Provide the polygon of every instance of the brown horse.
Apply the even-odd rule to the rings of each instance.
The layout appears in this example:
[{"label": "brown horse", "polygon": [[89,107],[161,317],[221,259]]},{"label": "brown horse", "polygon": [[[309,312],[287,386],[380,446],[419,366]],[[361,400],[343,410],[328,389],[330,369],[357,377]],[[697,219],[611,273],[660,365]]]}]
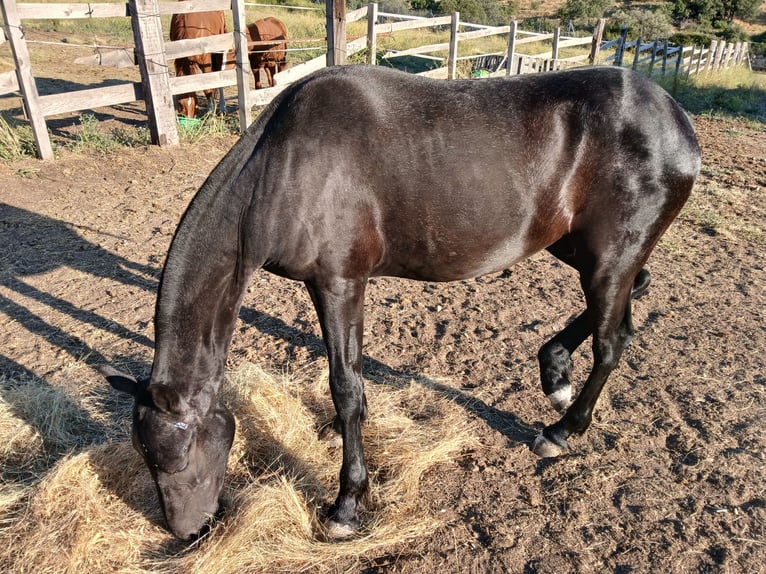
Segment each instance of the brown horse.
[{"label": "brown horse", "polygon": [[[292,84],[273,101],[208,177],[178,225],[163,271],[155,314],[156,349],[150,377],[140,381],[106,366],[101,369],[112,386],[134,396],[133,439],[155,481],[170,529],[180,538],[192,538],[215,515],[236,423],[221,396],[229,345],[251,277],[258,268],[305,284],[316,309],[327,350],[331,392],[343,445],[338,497],[328,513],[328,535],[341,538],[360,528],[358,510],[369,488],[360,424],[368,417],[362,375],[365,286],[372,276],[395,276],[435,282],[459,280],[498,271],[543,249],[577,271],[587,308],[539,350],[542,389],[562,418],[543,429],[531,446],[536,455],[547,457],[565,454],[571,438],[588,430],[599,395],[634,333],[630,301],[645,291],[651,278],[643,265],[688,198],[700,168],[700,150],[689,117],[660,86],[626,69],[605,67],[481,80],[436,81],[373,66],[330,67]],[[572,355],[588,337],[592,337],[592,368],[578,395],[573,396]]]},{"label": "brown horse", "polygon": [[[170,37],[171,41],[200,38],[227,33],[229,32],[225,19],[223,11],[210,11],[193,13],[175,14],[171,17]],[[176,76],[185,76],[216,71],[223,69],[223,54],[217,53],[206,53],[174,59]],[[187,93],[177,96],[178,112],[189,118],[195,117],[198,104],[195,93]],[[212,108],[214,90],[204,90],[210,108]],[[219,99],[219,104],[223,104],[222,92]]]},{"label": "brown horse", "polygon": [[[275,17],[268,17],[256,21],[248,26],[247,30],[249,57],[252,72],[255,76],[255,88],[259,89],[275,85],[274,74],[286,69],[287,31],[285,24]],[[265,44],[260,42],[270,42]]]}]

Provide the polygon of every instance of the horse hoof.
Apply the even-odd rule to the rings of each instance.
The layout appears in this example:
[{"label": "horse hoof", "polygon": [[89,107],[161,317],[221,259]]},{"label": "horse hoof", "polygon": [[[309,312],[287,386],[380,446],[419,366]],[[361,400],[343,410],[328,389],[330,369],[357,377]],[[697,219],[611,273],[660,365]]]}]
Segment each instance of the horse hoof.
[{"label": "horse hoof", "polygon": [[352,525],[342,523],[332,520],[327,521],[325,528],[326,530],[326,537],[328,541],[342,541],[347,540],[355,535],[357,531]]},{"label": "horse hoof", "polygon": [[572,390],[571,385],[567,385],[546,396],[555,410],[560,413],[564,413],[572,403]]},{"label": "horse hoof", "polygon": [[535,454],[542,458],[552,458],[560,456],[566,453],[567,449],[558,445],[544,436],[541,432],[536,438],[531,449]]},{"label": "horse hoof", "polygon": [[341,448],[343,444],[342,436],[334,428],[332,422],[321,427],[318,432],[318,439],[331,448]]}]

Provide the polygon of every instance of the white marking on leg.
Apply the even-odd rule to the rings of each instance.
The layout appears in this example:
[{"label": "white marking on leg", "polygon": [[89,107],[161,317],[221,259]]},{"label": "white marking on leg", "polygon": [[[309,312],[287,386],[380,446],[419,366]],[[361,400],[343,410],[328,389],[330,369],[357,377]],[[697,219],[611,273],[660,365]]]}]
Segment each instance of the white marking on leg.
[{"label": "white marking on leg", "polygon": [[567,385],[548,395],[547,396],[553,407],[555,409],[559,412],[565,412],[572,402],[572,390],[571,385]]}]

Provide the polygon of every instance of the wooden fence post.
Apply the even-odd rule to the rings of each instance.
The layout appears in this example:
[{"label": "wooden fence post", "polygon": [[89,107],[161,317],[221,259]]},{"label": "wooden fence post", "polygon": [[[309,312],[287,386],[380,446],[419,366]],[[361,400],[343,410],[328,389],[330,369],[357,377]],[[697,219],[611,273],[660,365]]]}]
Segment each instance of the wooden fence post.
[{"label": "wooden fence post", "polygon": [[605,25],[605,18],[599,18],[593,33],[593,38],[591,46],[591,51],[589,57],[589,62],[592,66],[597,63],[598,58],[603,37],[603,33]]},{"label": "wooden fence post", "polygon": [[740,56],[743,42],[739,41],[735,44],[735,49],[733,57],[733,65],[736,65],[735,66],[740,64]]},{"label": "wooden fence post", "polygon": [[44,160],[53,159],[53,153],[44,116],[39,101],[39,96],[31,68],[30,56],[19,17],[15,0],[2,0],[1,4],[5,33],[10,44],[15,62],[17,81],[21,91],[26,113],[31,124],[39,158]]},{"label": "wooden fence post", "polygon": [[161,146],[177,146],[179,142],[177,122],[169,80],[169,72],[165,56],[163,36],[158,4],[157,0],[129,0],[137,62],[141,75],[152,142]]},{"label": "wooden fence post", "polygon": [[700,45],[700,50],[698,55],[697,64],[695,70],[695,72],[698,76],[700,73],[703,60],[703,57],[705,53],[705,49],[704,45]]},{"label": "wooden fence post", "polygon": [[252,73],[249,62],[247,40],[247,26],[245,18],[244,0],[232,0],[232,10],[234,29],[234,41],[235,47],[239,114],[240,132],[244,132],[252,122],[252,107],[249,96],[252,82]]},{"label": "wooden fence post", "polygon": [[675,70],[673,88],[673,94],[674,96],[677,92],[681,67],[684,55],[684,49],[683,45],[678,47],[678,53],[676,62],[675,66]]},{"label": "wooden fence post", "polygon": [[346,43],[346,5],[345,0],[326,0],[326,28],[328,49],[326,59],[326,66],[345,65],[347,52]]},{"label": "wooden fence post", "polygon": [[654,39],[652,46],[652,55],[649,66],[649,76],[651,76],[653,72],[653,68],[656,62],[657,55],[658,51],[658,45],[659,39]]},{"label": "wooden fence post", "polygon": [[374,66],[377,62],[377,47],[375,27],[378,16],[378,3],[369,3],[368,8],[367,44],[368,54],[368,63]]},{"label": "wooden fence post", "polygon": [[717,50],[718,42],[716,39],[712,40],[708,49],[707,56],[705,64],[705,73],[712,69],[714,57]]},{"label": "wooden fence post", "polygon": [[513,19],[510,24],[510,28],[506,61],[507,61],[506,76],[508,76],[514,73],[512,69],[515,55],[515,46],[516,40],[517,22]]},{"label": "wooden fence post", "polygon": [[561,28],[557,25],[554,29],[552,44],[552,55],[551,57],[554,61],[558,59],[560,32]]},{"label": "wooden fence post", "polygon": [[688,78],[690,77],[694,61],[694,58],[696,49],[696,45],[692,44],[691,49],[688,66],[686,70],[686,77]]},{"label": "wooden fence post", "polygon": [[448,79],[456,79],[456,71],[458,47],[459,16],[459,12],[452,12],[450,40],[448,62]]},{"label": "wooden fence post", "polygon": [[633,70],[637,70],[640,56],[642,40],[642,36],[639,36],[636,41],[635,52],[632,67]]},{"label": "wooden fence post", "polygon": [[628,30],[628,25],[623,25],[621,32],[615,57],[615,66],[622,66],[624,53]]},{"label": "wooden fence post", "polygon": [[661,66],[661,72],[664,77],[666,75],[669,44],[668,38],[663,41],[663,56]]},{"label": "wooden fence post", "polygon": [[719,70],[721,65],[721,61],[726,45],[725,41],[719,41],[715,54],[713,64],[713,70]]}]

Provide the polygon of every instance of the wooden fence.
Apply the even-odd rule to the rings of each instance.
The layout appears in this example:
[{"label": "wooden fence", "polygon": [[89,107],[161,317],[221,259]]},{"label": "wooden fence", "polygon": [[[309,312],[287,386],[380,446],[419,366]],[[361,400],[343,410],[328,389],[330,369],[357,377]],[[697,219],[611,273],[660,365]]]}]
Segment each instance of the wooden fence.
[{"label": "wooden fence", "polygon": [[619,66],[629,65],[634,69],[643,71],[649,75],[659,74],[664,75],[672,71],[676,76],[683,73],[689,75],[726,69],[741,65],[749,64],[749,44],[745,42],[728,43],[724,41],[712,40],[709,47],[699,46],[673,46],[666,40],[655,40],[643,43],[642,38],[632,41],[626,41],[627,28],[623,27],[621,34],[617,39],[602,44],[602,50],[613,49],[613,54],[603,60]]},{"label": "wooden fence", "polygon": [[[591,37],[570,37],[561,35],[560,29],[544,34],[519,30],[515,21],[506,26],[491,27],[461,22],[458,13],[438,18],[423,18],[378,12],[376,3],[346,14],[344,2],[327,1],[328,54],[304,62],[275,75],[277,86],[259,90],[250,89],[252,82],[247,52],[244,0],[191,0],[164,2],[157,0],[129,0],[124,4],[47,4],[18,3],[14,0],[1,0],[5,31],[0,41],[9,40],[15,61],[15,70],[0,75],[0,94],[20,91],[35,138],[39,158],[53,158],[45,117],[143,100],[146,104],[152,142],[159,145],[177,145],[179,139],[173,95],[237,85],[240,128],[244,130],[252,122],[252,107],[267,103],[293,81],[329,64],[345,62],[346,57],[367,48],[370,64],[376,61],[378,35],[420,28],[450,28],[449,41],[420,47],[387,51],[382,58],[389,59],[412,56],[439,61],[446,65],[424,73],[435,77],[456,78],[458,61],[469,60],[487,65],[486,75],[498,76],[560,69],[586,63],[611,63],[622,66],[627,51],[634,50],[633,66],[637,67],[647,59],[640,55],[651,48],[649,67],[650,74],[659,60],[662,73],[672,67],[678,75],[683,69],[688,74],[718,69],[747,61],[747,45],[715,43],[706,49],[675,47],[657,43],[625,42],[626,31],[614,42],[601,42],[605,21],[600,19]],[[43,19],[96,18],[101,17],[131,17],[135,46],[135,60],[143,81],[39,96],[31,68],[28,47],[23,33],[22,20]],[[210,10],[232,11],[233,33],[167,43],[164,39],[160,16],[166,14],[196,12]],[[235,49],[237,65],[235,69],[183,77],[171,77],[167,60],[207,52],[223,52]],[[458,57],[458,44],[494,35],[507,36],[504,52]],[[347,43],[345,34],[345,23],[367,18],[367,35]],[[583,47],[580,54],[564,58],[560,56],[562,48]],[[528,54],[521,52],[523,45],[538,45]]]}]

